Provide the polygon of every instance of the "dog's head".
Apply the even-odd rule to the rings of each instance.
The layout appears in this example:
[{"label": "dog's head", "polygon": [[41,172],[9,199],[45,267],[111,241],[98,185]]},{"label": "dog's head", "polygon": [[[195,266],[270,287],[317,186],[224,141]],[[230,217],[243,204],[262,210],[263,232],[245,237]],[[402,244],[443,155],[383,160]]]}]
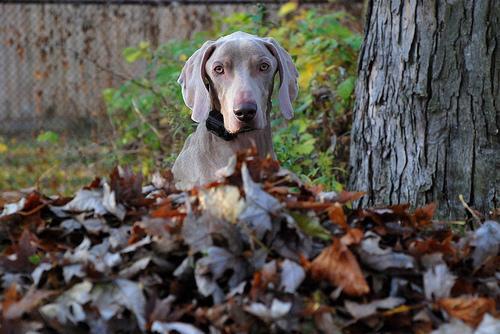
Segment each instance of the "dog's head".
[{"label": "dog's head", "polygon": [[182,92],[185,103],[192,111],[192,119],[197,122],[205,121],[211,108],[219,109],[223,116],[225,129],[233,134],[245,129],[263,129],[268,122],[267,107],[271,98],[275,73],[279,72],[280,84],[278,99],[280,110],[285,118],[289,119],[293,117],[292,101],[296,98],[298,90],[297,81],[298,73],[289,54],[272,38],[262,38],[242,32],[237,32],[214,41],[208,41],[187,60],[178,81],[182,88]]}]

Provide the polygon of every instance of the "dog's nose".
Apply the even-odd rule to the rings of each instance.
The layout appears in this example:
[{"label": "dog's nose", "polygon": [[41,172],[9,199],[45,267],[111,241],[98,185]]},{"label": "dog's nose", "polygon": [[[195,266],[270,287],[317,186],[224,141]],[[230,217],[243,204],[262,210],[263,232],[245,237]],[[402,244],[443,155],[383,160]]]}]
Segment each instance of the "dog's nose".
[{"label": "dog's nose", "polygon": [[257,111],[257,105],[254,103],[243,103],[233,110],[233,111],[235,115],[238,119],[239,120],[243,122],[248,122],[252,120],[255,116]]}]

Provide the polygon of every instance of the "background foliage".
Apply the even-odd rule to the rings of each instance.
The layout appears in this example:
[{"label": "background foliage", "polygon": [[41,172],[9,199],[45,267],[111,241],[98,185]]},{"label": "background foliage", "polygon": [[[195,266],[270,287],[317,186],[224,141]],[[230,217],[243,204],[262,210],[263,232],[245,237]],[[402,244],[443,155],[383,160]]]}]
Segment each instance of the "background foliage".
[{"label": "background foliage", "polygon": [[[304,179],[329,189],[339,189],[346,176],[350,118],[350,111],[352,107],[357,55],[362,39],[355,29],[349,28],[355,20],[343,12],[320,13],[314,10],[298,9],[294,3],[288,3],[281,7],[278,17],[270,17],[262,5],[253,13],[236,13],[231,16],[215,18],[212,30],[197,34],[189,40],[171,41],[155,48],[145,41],[125,49],[122,54],[127,62],[143,65],[143,74],[124,82],[121,86],[104,90],[103,95],[108,111],[108,118],[112,129],[104,144],[98,145],[93,143],[72,145],[56,133],[46,132],[39,135],[34,144],[25,145],[0,139],[0,163],[9,164],[13,168],[0,171],[0,189],[11,189],[35,185],[47,187],[57,192],[69,192],[88,182],[93,173],[106,173],[115,164],[128,164],[148,175],[154,169],[170,167],[188,135],[194,130],[196,125],[191,121],[189,109],[184,105],[177,79],[185,61],[203,42],[239,30],[258,35],[274,37],[290,52],[299,71],[299,96],[295,104],[295,117],[291,122],[284,121],[277,110],[272,111],[275,152],[283,166],[292,170]],[[84,155],[88,162],[87,166],[70,162]],[[85,173],[89,166],[100,167],[90,172]]]},{"label": "background foliage", "polygon": [[275,110],[273,124],[275,150],[281,163],[304,178],[313,182],[323,184],[328,188],[338,189],[345,173],[345,147],[336,147],[345,144],[348,128],[346,117],[352,106],[356,57],[362,38],[345,25],[350,20],[346,13],[321,14],[313,10],[297,10],[296,5],[290,2],[282,7],[276,21],[267,20],[264,6],[255,13],[238,13],[226,18],[216,18],[213,31],[196,35],[191,41],[175,41],[164,44],[154,51],[146,41],[124,50],[124,58],[130,62],[145,61],[147,65],[143,76],[126,82],[117,89],[109,89],[103,92],[116,133],[117,160],[123,163],[135,162],[137,151],[143,154],[140,161],[150,168],[159,163],[167,167],[174,159],[186,137],[193,129],[188,110],[184,105],[176,80],[185,61],[206,39],[213,39],[239,30],[262,36],[274,37],[290,52],[300,73],[299,81],[300,93],[295,105],[295,118],[290,122],[285,122]]}]

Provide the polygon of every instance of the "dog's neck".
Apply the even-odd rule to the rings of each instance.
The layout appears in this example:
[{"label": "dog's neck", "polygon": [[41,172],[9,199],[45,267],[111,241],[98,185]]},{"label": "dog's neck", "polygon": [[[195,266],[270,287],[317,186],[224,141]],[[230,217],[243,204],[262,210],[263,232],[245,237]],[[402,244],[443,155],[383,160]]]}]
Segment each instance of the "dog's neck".
[{"label": "dog's neck", "polygon": [[227,141],[207,129],[206,125],[202,123],[198,127],[196,132],[200,134],[203,139],[203,143],[205,147],[205,152],[210,155],[218,157],[222,157],[227,156],[228,158],[235,153],[246,150],[253,147],[257,149],[259,156],[263,157],[270,155],[275,159],[275,154],[273,148],[271,130],[269,123],[264,129],[258,129],[247,132],[239,133],[235,139]]}]

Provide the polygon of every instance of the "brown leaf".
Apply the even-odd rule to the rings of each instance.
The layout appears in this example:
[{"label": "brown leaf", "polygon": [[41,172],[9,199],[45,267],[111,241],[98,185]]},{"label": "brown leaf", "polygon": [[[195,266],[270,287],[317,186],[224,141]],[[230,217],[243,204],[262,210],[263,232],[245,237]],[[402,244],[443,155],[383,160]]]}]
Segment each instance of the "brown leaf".
[{"label": "brown leaf", "polygon": [[56,291],[38,290],[33,286],[25,295],[22,299],[10,303],[7,308],[3,308],[3,315],[5,319],[16,319],[21,317],[25,313],[29,313],[33,309],[39,305],[43,300],[57,293]]},{"label": "brown leaf", "polygon": [[326,209],[331,206],[331,203],[327,203],[308,201],[288,201],[290,202],[286,202],[286,207],[290,209],[299,209],[316,210],[321,211]]},{"label": "brown leaf", "polygon": [[17,285],[14,283],[10,285],[10,286],[4,293],[2,304],[2,309],[3,315],[4,317],[6,312],[7,312],[11,305],[15,304],[20,298],[19,294],[17,290]]},{"label": "brown leaf", "polygon": [[347,230],[349,229],[345,215],[342,206],[338,203],[334,203],[328,210],[329,217],[332,222],[338,225],[344,229]]},{"label": "brown leaf", "polygon": [[349,295],[358,296],[366,294],[370,291],[369,287],[365,279],[358,263],[352,252],[338,239],[334,239],[332,245],[324,249],[312,262],[310,267],[310,271],[313,279],[322,280],[327,280],[334,285],[342,287],[344,292]]},{"label": "brown leaf", "polygon": [[359,244],[362,240],[364,235],[364,233],[361,229],[355,228],[350,228],[344,236],[342,236],[341,241],[344,245],[348,246],[353,244],[355,245]]},{"label": "brown leaf", "polygon": [[410,243],[409,247],[409,251],[414,255],[419,255],[430,254],[438,252],[453,258],[457,255],[457,251],[453,245],[452,242],[453,235],[451,233],[441,241],[431,238],[423,240],[416,240]]},{"label": "brown leaf", "polygon": [[413,216],[414,221],[417,227],[427,226],[427,225],[431,224],[432,217],[434,216],[434,213],[437,206],[436,203],[431,203],[421,208],[417,208],[414,213]]},{"label": "brown leaf", "polygon": [[462,297],[452,298],[443,298],[437,301],[437,305],[451,316],[460,319],[466,323],[475,327],[480,323],[485,313],[489,313],[494,314],[496,309],[495,300],[490,298],[463,296]]},{"label": "brown leaf", "polygon": [[115,191],[117,202],[124,203],[133,206],[143,206],[149,204],[151,201],[144,198],[142,191],[142,184],[143,178],[142,173],[134,174],[132,170],[128,168],[123,168],[115,167],[115,168],[110,175],[110,186],[113,191]]},{"label": "brown leaf", "polygon": [[367,193],[363,192],[352,192],[342,191],[335,199],[335,201],[340,203],[343,204],[357,200],[364,196]]},{"label": "brown leaf", "polygon": [[5,256],[0,255],[0,268],[16,272],[31,272],[34,268],[34,264],[29,260],[32,255],[36,254],[37,248],[39,241],[35,234],[31,233],[28,229],[24,229],[17,243],[7,248],[5,252],[4,251]]},{"label": "brown leaf", "polygon": [[163,205],[159,206],[158,208],[151,212],[151,216],[154,218],[164,218],[181,217],[185,217],[186,213],[185,212],[181,212],[177,209],[172,208],[172,203],[168,202]]}]

